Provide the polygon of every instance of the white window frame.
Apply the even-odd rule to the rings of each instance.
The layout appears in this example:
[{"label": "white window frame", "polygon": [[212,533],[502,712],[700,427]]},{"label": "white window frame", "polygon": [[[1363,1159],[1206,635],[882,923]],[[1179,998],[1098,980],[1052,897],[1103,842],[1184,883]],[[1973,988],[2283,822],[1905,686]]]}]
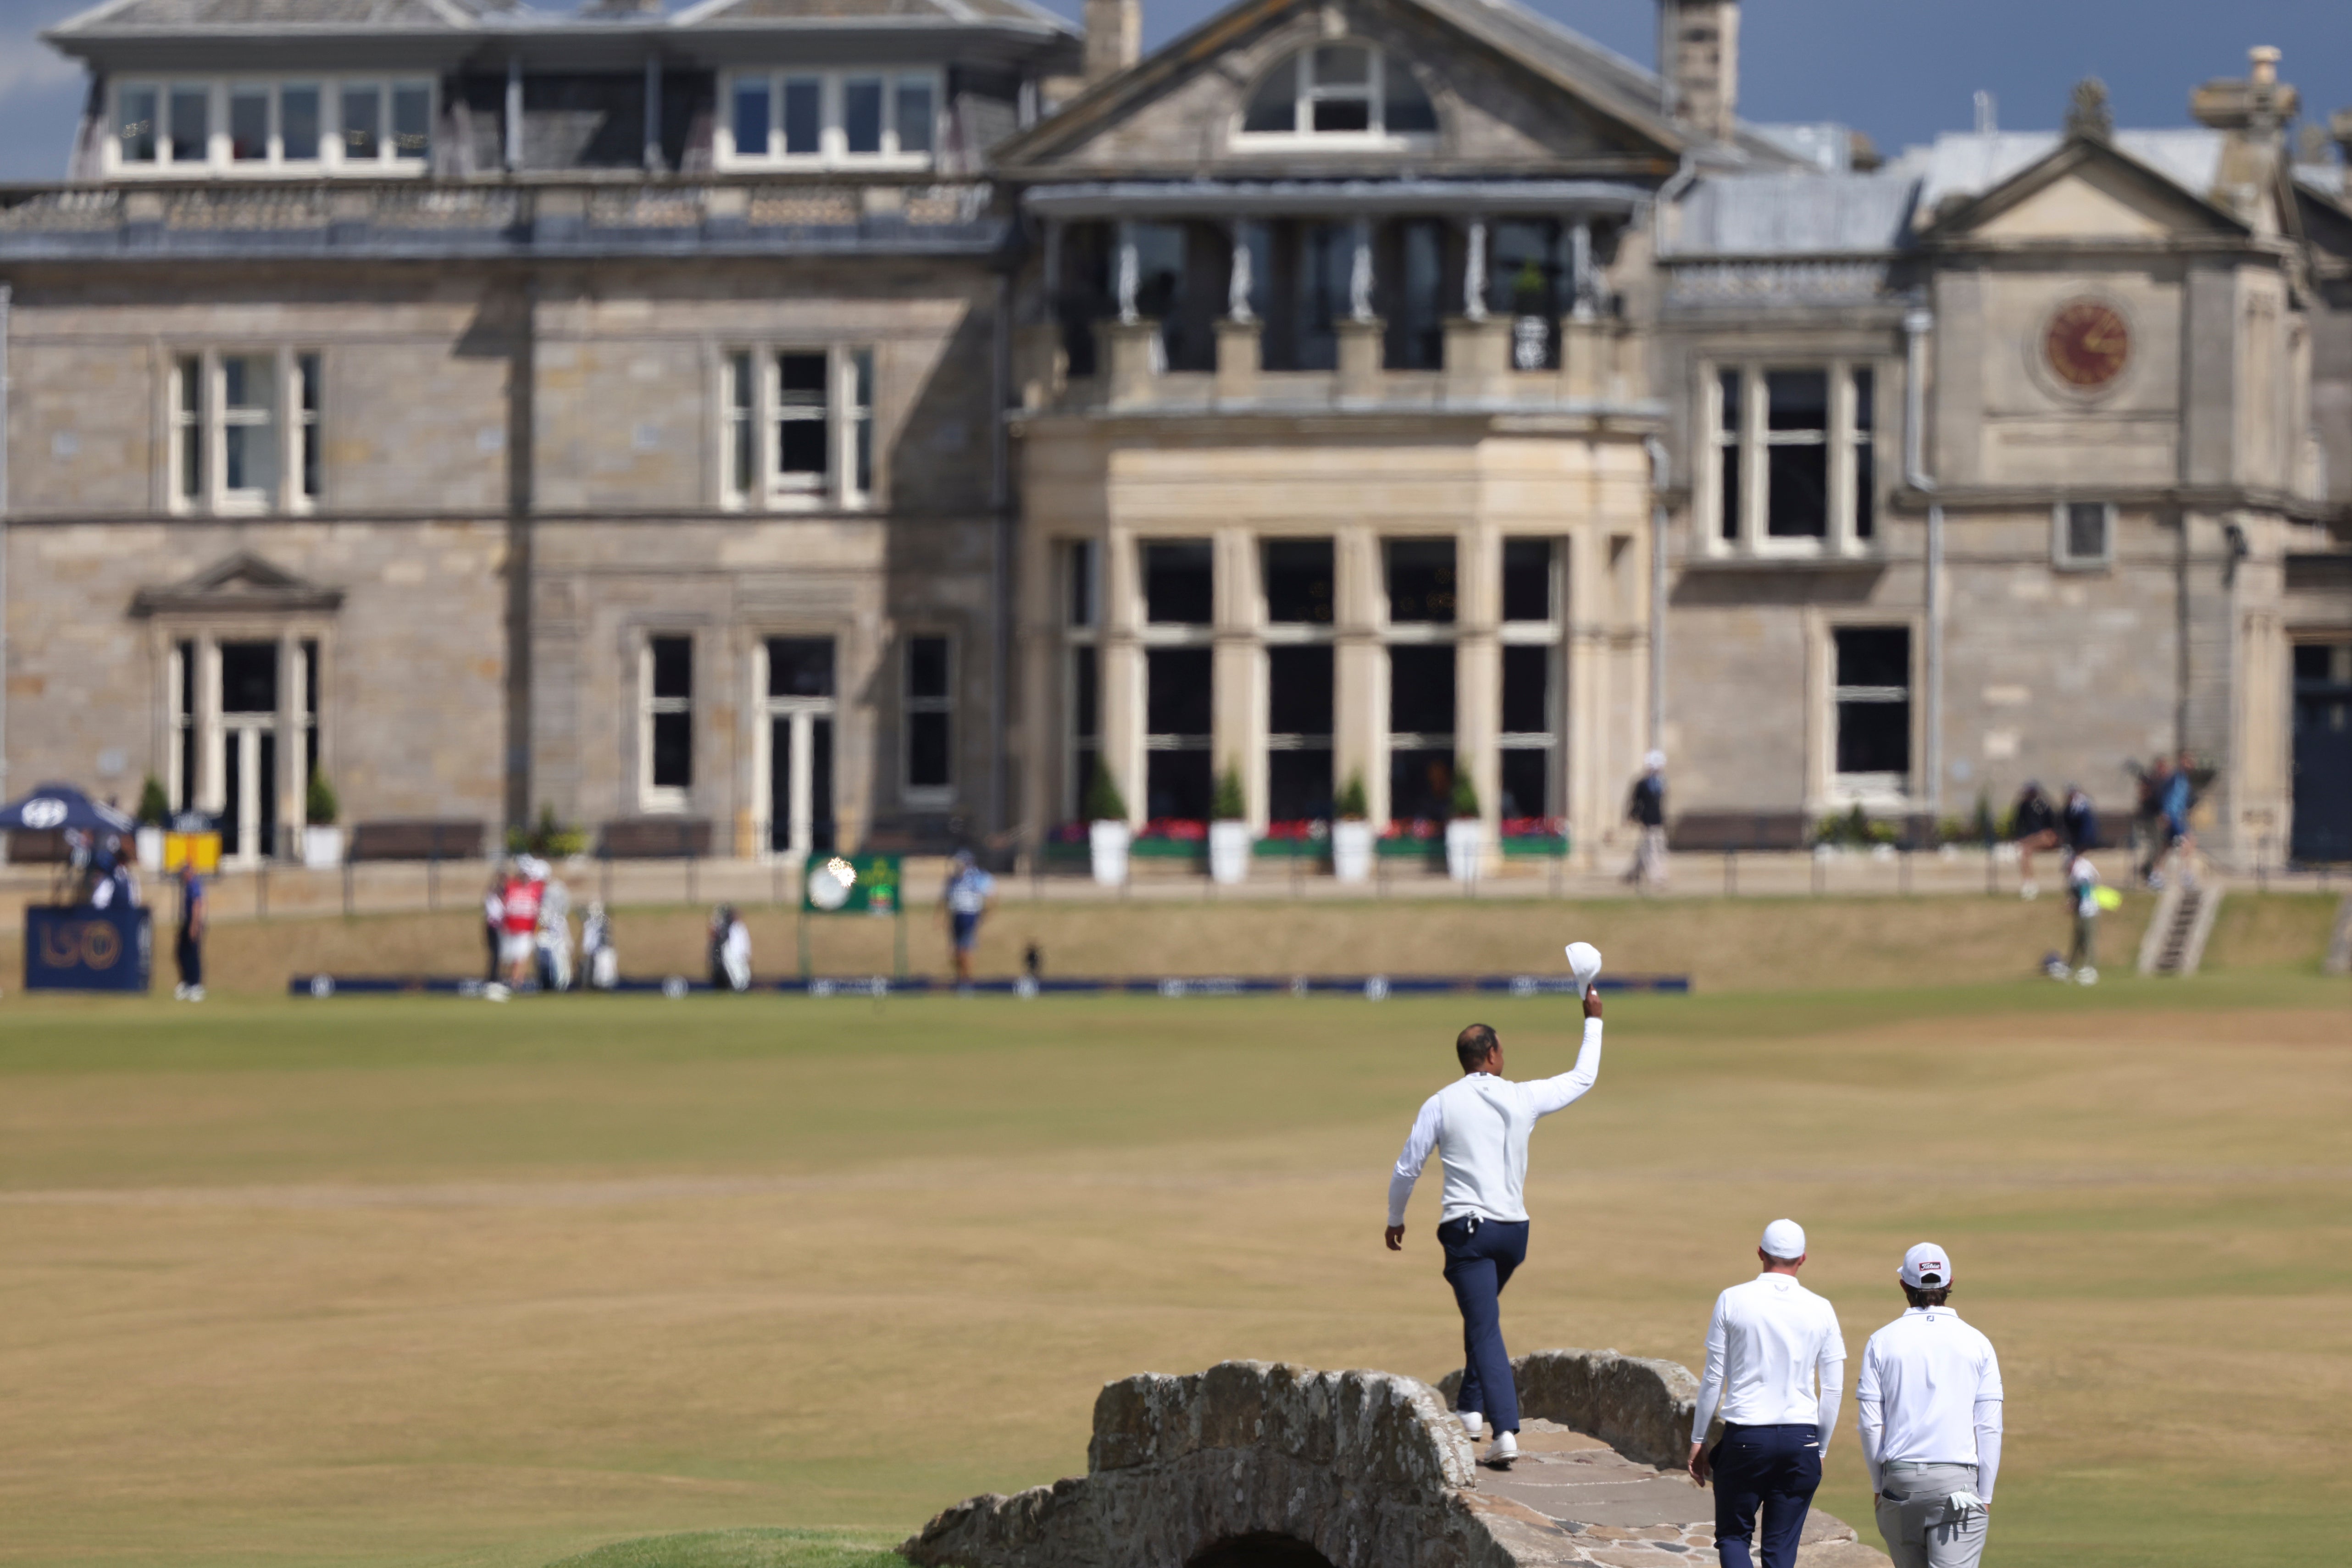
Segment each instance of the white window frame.
[{"label": "white window frame", "polygon": [[[2098,572],[2111,569],[2115,559],[2117,509],[2114,503],[2063,498],[2053,504],[2052,560],[2055,570],[2080,572]],[[2071,509],[2076,507],[2096,507],[2102,513],[2102,549],[2095,555],[2076,555],[2072,549]]]},{"label": "white window frame", "polygon": [[[814,70],[800,68],[723,74],[713,138],[713,163],[719,169],[855,167],[929,170],[936,163],[944,122],[945,88],[943,73],[936,69],[901,69],[879,67]],[[784,89],[787,81],[810,79],[821,82],[820,146],[814,153],[788,152],[783,148]],[[846,82],[869,78],[882,82],[881,149],[874,153],[848,151],[845,110]],[[739,82],[763,81],[768,90],[769,129],[767,145],[748,150],[738,144],[733,115]],[[929,89],[932,118],[929,150],[901,152],[902,130],[898,123],[900,88],[917,82]]]},{"label": "white window frame", "polygon": [[[1501,727],[1502,672],[1498,663],[1496,685],[1497,751],[1533,750],[1549,753],[1547,798],[1540,810],[1525,814],[1546,819],[1561,814],[1553,809],[1565,789],[1564,735],[1566,662],[1562,652],[1570,539],[1562,535],[1507,535],[1496,556],[1498,571],[1509,543],[1530,538],[1549,545],[1548,616],[1540,621],[1502,619],[1497,622],[1497,642],[1503,646],[1540,646],[1547,653],[1545,711],[1547,729],[1540,732],[1506,731]],[[1499,756],[1495,769],[1496,807],[1499,810],[1502,779]],[[1497,580],[1494,601],[1499,609],[1503,601],[1503,585]]]},{"label": "white window frame", "polygon": [[[906,632],[901,641],[902,746],[899,772],[902,801],[909,807],[932,809],[951,806],[956,802],[956,694],[959,688],[960,650],[954,633],[943,630],[918,629]],[[941,785],[918,785],[911,780],[913,719],[917,715],[945,715],[948,726],[948,781]],[[913,691],[914,645],[918,641],[937,641],[946,645],[946,691],[939,696],[917,696]]]},{"label": "white window frame", "polygon": [[[1702,439],[1696,444],[1705,473],[1695,476],[1694,514],[1704,554],[1803,559],[1866,556],[1881,548],[1886,533],[1877,431],[1859,428],[1856,371],[1871,373],[1874,397],[1891,372],[1891,363],[1875,358],[1838,358],[1811,362],[1785,360],[1702,361],[1699,383]],[[1826,445],[1829,513],[1823,536],[1774,536],[1769,533],[1769,447]],[[1828,378],[1829,403],[1825,431],[1769,431],[1767,377],[1772,372],[1822,373]],[[1859,452],[1866,448],[1873,452],[1873,533],[1868,538],[1859,535]],[[1740,517],[1734,520],[1734,538],[1726,538],[1722,503],[1723,464],[1738,461]],[[1740,410],[1737,430],[1725,426],[1722,380],[1727,374],[1739,377]]]},{"label": "white window frame", "polygon": [[[874,445],[875,349],[867,344],[772,341],[722,345],[715,355],[717,419],[713,420],[712,448],[716,490],[722,508],[732,510],[863,510],[877,506],[882,487],[879,455]],[[789,482],[782,469],[781,425],[786,422],[781,382],[784,356],[824,356],[826,402],[820,415],[826,427],[827,468],[820,483]],[[736,460],[738,434],[747,418],[751,423],[751,485],[742,486]],[[749,407],[740,401],[740,384],[747,367],[752,379]]]},{"label": "white window frame", "polygon": [[[1244,129],[1250,103],[1256,96],[1257,83],[1245,93],[1233,123],[1232,142],[1237,150],[1257,152],[1277,152],[1340,147],[1387,150],[1423,150],[1433,147],[1439,139],[1435,131],[1390,132],[1386,128],[1387,52],[1381,46],[1362,38],[1349,37],[1318,40],[1274,63],[1269,71],[1296,62],[1293,130],[1258,132]],[[1314,80],[1316,53],[1329,47],[1364,49],[1368,57],[1368,79],[1360,92],[1353,82],[1326,86]],[[1369,102],[1369,125],[1365,131],[1315,131],[1312,124],[1314,103],[1325,100],[1358,100]],[[1409,68],[1399,60],[1398,68],[1411,75]]]},{"label": "white window frame", "polygon": [[[646,815],[679,815],[688,810],[693,789],[694,726],[693,721],[696,665],[695,634],[691,631],[648,629],[639,642],[636,687],[638,743],[637,791],[639,810]],[[656,716],[683,713],[688,723],[688,782],[683,786],[656,785],[654,779]],[[668,640],[684,640],[688,645],[689,691],[685,697],[662,697],[655,695],[655,643]]]},{"label": "white window frame", "polygon": [[[310,487],[304,460],[307,443],[318,442],[317,479],[320,492],[325,485],[323,350],[283,345],[226,344],[204,346],[174,345],[166,351],[162,417],[165,437],[157,444],[165,466],[162,486],[169,511],[183,515],[304,515],[316,509],[320,495]],[[271,429],[276,472],[270,486],[227,488],[227,433],[232,426]],[[227,362],[239,360],[264,364],[271,398],[266,411],[228,408],[226,385]],[[190,443],[195,444],[197,486],[192,495],[184,484]],[[189,373],[195,375],[197,395],[192,411],[184,395]],[[319,392],[315,407],[305,407],[305,394],[315,380]]]},{"label": "white window frame", "polygon": [[[1921,688],[1924,631],[1915,617],[1864,617],[1819,621],[1816,644],[1819,670],[1821,799],[1828,809],[1843,810],[1857,804],[1886,810],[1908,810],[1913,805],[1915,786],[1921,764],[1924,736]],[[1837,679],[1837,633],[1847,631],[1900,631],[1906,634],[1906,677],[1899,699],[1908,705],[1907,773],[1840,773],[1837,764],[1841,702],[1897,699],[1886,695],[1897,688],[1840,685]]]},{"label": "white window frame", "polygon": [[[104,170],[112,178],[179,179],[223,174],[245,176],[287,173],[377,177],[429,173],[441,110],[439,81],[425,76],[313,73],[242,74],[213,78],[164,75],[130,76],[110,83],[108,95],[109,131],[104,140]],[[170,95],[174,88],[202,88],[207,95],[208,113],[205,153],[201,159],[177,160],[172,156],[169,133]],[[263,159],[233,158],[229,114],[233,98],[256,89],[268,95],[267,150]],[[290,159],[284,152],[284,93],[288,88],[310,88],[319,93],[318,156]],[[342,105],[344,89],[369,87],[377,89],[376,153],[369,157],[350,156],[343,139]],[[121,134],[126,94],[143,89],[156,94],[154,160],[134,161],[123,158]],[[401,90],[424,90],[426,102],[426,145],[419,154],[402,158],[394,146],[394,103]]]}]

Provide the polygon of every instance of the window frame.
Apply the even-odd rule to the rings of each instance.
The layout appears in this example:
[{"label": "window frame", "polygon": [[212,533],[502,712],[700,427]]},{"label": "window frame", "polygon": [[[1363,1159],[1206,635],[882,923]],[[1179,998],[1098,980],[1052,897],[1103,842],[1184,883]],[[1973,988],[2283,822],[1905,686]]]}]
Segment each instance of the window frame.
[{"label": "window frame", "polygon": [[[946,101],[944,74],[939,68],[909,68],[876,65],[822,68],[776,68],[763,71],[723,71],[718,101],[725,110],[714,116],[712,162],[717,169],[797,169],[836,168],[929,170],[938,163]],[[848,149],[845,104],[848,82],[872,78],[882,83],[880,147],[875,152],[855,152]],[[821,83],[818,150],[805,154],[784,150],[786,83],[812,79]],[[768,108],[768,139],[764,148],[748,152],[738,144],[734,112],[740,83],[764,83]],[[928,148],[908,152],[898,111],[905,89],[919,83],[929,92],[931,123]]]},{"label": "window frame", "polygon": [[[638,640],[636,696],[637,715],[637,801],[639,812],[647,815],[683,815],[689,810],[694,788],[695,730],[693,714],[697,638],[691,630],[646,629]],[[660,785],[654,780],[656,716],[682,713],[688,720],[688,779],[684,785]],[[682,697],[655,695],[656,643],[674,640],[688,643],[688,692]]]},{"label": "window frame", "polygon": [[[326,486],[325,441],[325,350],[320,346],[226,342],[165,345],[160,418],[164,436],[156,445],[163,464],[162,489],[167,512],[184,516],[300,516],[318,510]],[[227,487],[227,434],[231,426],[269,429],[274,474],[268,486]],[[266,365],[270,401],[259,418],[249,404],[232,411],[226,400],[226,365],[236,360]],[[193,371],[195,394],[192,404],[187,392]],[[188,486],[193,458],[194,488]]]},{"label": "window frame", "polygon": [[[104,171],[110,178],[181,179],[226,173],[243,176],[279,173],[357,177],[429,176],[443,109],[440,80],[429,75],[318,72],[237,73],[215,76],[135,73],[114,79],[108,85]],[[173,157],[169,125],[171,99],[175,89],[204,90],[208,105],[205,155],[194,160]],[[346,88],[371,88],[377,91],[376,152],[368,158],[348,156],[341,109]],[[305,159],[285,154],[285,95],[289,89],[310,89],[318,94],[317,154]],[[235,99],[257,90],[267,94],[265,152],[260,158],[235,158],[231,117]],[[154,94],[152,159],[128,159],[123,152],[125,99],[138,91]],[[399,154],[395,104],[404,91],[422,89],[425,103],[425,146],[414,156]]]},{"label": "window frame", "polygon": [[[1919,616],[1864,615],[1820,618],[1815,623],[1817,742],[1815,746],[1816,789],[1811,792],[1822,810],[1846,810],[1857,805],[1894,811],[1910,811],[1919,798],[1924,737],[1924,706],[1921,700],[1924,640]],[[1906,635],[1906,681],[1900,699],[1906,706],[1906,771],[1902,774],[1840,772],[1838,766],[1841,704],[1851,701],[1899,700],[1866,696],[1890,688],[1840,685],[1837,676],[1837,634],[1848,631],[1900,631]]]},{"label": "window frame", "polygon": [[[2065,497],[2053,503],[2052,561],[2054,570],[2070,572],[2093,573],[2109,571],[2115,564],[2118,508],[2114,502]],[[2077,555],[2073,549],[2071,512],[2077,507],[2096,507],[2102,514],[2102,549],[2095,555]]]},{"label": "window frame", "polygon": [[[922,628],[907,631],[900,639],[901,755],[898,772],[902,802],[910,808],[931,809],[953,806],[958,798],[956,758],[956,695],[959,688],[960,664],[958,641],[951,631]],[[947,726],[946,782],[936,785],[917,784],[912,778],[914,717],[926,715],[943,716]],[[915,645],[920,642],[936,642],[943,644],[946,671],[943,694],[919,697],[914,691]]]},{"label": "window frame", "polygon": [[[871,342],[730,341],[718,346],[713,355],[712,485],[720,508],[730,511],[871,510],[883,505],[880,455],[876,445],[877,349]],[[826,466],[819,483],[787,482],[783,464],[782,424],[803,421],[788,417],[782,387],[782,361],[787,356],[819,357],[825,360],[824,446]],[[745,486],[740,461],[748,422],[751,484]],[[745,402],[741,380],[750,372],[752,396]]]},{"label": "window frame", "polygon": [[[1443,127],[1426,131],[1391,131],[1387,127],[1387,89],[1391,58],[1384,46],[1366,38],[1349,36],[1317,39],[1276,60],[1257,75],[1241,99],[1228,139],[1234,149],[1245,152],[1296,152],[1303,149],[1430,150],[1438,144]],[[1287,131],[1252,131],[1245,128],[1250,107],[1268,78],[1287,66],[1293,69],[1293,120]],[[1315,78],[1314,59],[1322,49],[1360,47],[1367,55],[1367,78],[1362,91],[1328,91]],[[1325,101],[1364,101],[1369,105],[1367,128],[1361,131],[1317,131],[1312,127],[1313,105]],[[1419,78],[1401,57],[1395,67],[1420,86]],[[1356,84],[1344,83],[1332,86],[1352,89]]]},{"label": "window frame", "polygon": [[[1813,360],[1784,356],[1700,361],[1698,472],[1694,475],[1693,522],[1703,555],[1808,559],[1829,556],[1867,556],[1882,549],[1885,534],[1885,465],[1880,459],[1878,398],[1894,372],[1894,361],[1862,354]],[[1826,447],[1828,512],[1822,535],[1773,535],[1769,530],[1771,448],[1812,445]],[[1829,391],[1824,430],[1770,431],[1768,377],[1789,372],[1825,375]],[[1739,404],[1735,423],[1726,423],[1726,379],[1736,377]],[[1872,402],[1867,429],[1860,418],[1861,380],[1867,379]],[[1726,500],[1737,500],[1738,517],[1726,517]]]}]

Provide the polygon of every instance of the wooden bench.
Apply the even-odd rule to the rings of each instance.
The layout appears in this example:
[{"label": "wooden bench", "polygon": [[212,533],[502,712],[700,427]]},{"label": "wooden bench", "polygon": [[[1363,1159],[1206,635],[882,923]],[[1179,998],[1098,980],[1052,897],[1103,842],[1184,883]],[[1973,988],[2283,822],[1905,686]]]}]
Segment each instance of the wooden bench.
[{"label": "wooden bench", "polygon": [[706,858],[710,853],[713,833],[709,819],[679,817],[647,817],[610,821],[602,825],[598,852],[601,857],[612,860]]},{"label": "wooden bench", "polygon": [[347,857],[351,861],[460,861],[479,859],[483,856],[487,827],[480,820],[395,820],[359,822],[352,826]]}]

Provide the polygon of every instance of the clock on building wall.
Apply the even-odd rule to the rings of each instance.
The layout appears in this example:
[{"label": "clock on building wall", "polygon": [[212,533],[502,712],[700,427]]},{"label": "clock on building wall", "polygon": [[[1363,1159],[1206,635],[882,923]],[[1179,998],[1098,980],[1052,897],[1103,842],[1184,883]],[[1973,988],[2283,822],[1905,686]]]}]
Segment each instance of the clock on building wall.
[{"label": "clock on building wall", "polygon": [[2116,307],[2095,298],[2078,298],[2061,307],[2049,320],[2042,348],[2051,371],[2065,386],[2079,392],[2096,392],[2107,388],[2121,375],[2128,361],[2131,345],[2129,326]]}]

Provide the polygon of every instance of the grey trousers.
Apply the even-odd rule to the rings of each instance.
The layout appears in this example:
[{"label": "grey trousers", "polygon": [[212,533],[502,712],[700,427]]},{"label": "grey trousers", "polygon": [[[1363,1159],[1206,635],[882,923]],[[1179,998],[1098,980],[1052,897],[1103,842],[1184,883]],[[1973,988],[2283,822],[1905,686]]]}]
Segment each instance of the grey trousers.
[{"label": "grey trousers", "polygon": [[1975,1465],[1892,1463],[1884,1466],[1875,1518],[1895,1568],[1978,1568],[1989,1532],[1987,1513],[1971,1510],[1965,1523],[1958,1523],[1946,1500],[1953,1491],[1974,1491],[1977,1473]]}]

